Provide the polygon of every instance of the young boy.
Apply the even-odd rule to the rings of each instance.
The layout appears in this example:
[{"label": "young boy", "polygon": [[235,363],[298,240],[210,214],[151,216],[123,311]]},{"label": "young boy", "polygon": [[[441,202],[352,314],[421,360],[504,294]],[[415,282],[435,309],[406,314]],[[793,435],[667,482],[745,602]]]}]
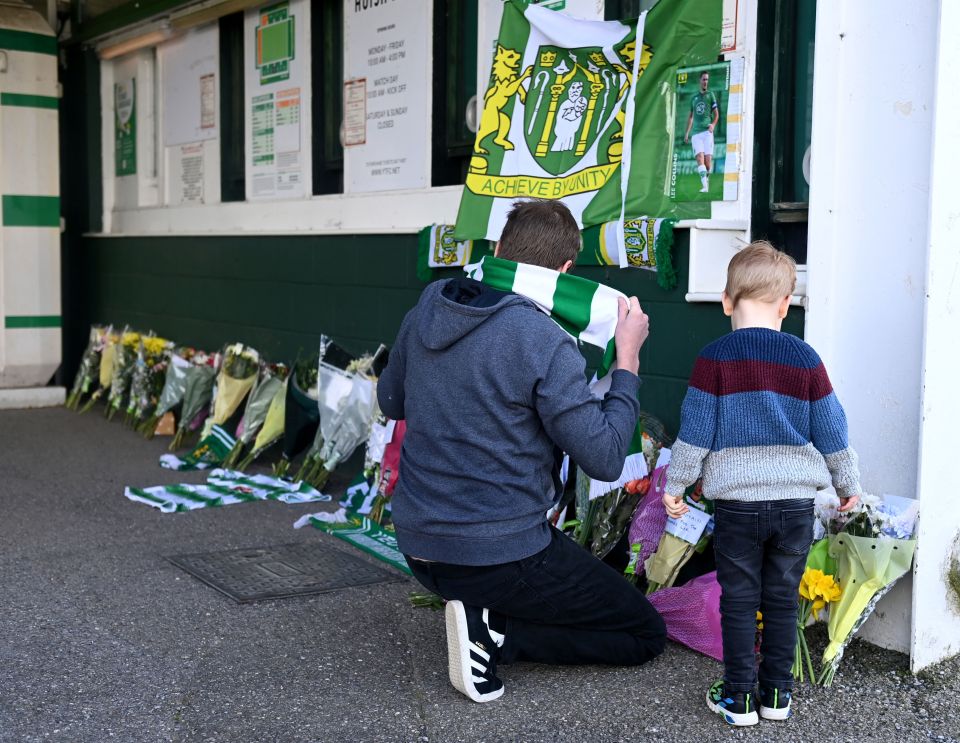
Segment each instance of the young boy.
[{"label": "young boy", "polygon": [[[755,725],[759,716],[779,721],[790,716],[792,678],[799,586],[812,540],[815,491],[834,485],[841,502],[840,511],[849,511],[857,502],[860,490],[857,456],[848,444],[846,418],[818,354],[804,341],[780,331],[797,278],[794,260],[765,241],[756,241],[732,258],[722,299],[724,313],[732,318],[732,332],[706,346],[697,358],[682,409],[680,434],[672,450],[664,503],[670,517],[680,517],[688,510],[682,499],[685,489],[702,476],[704,497],[715,500],[715,547],[718,581],[722,589],[720,604],[725,676],[707,692],[707,706],[732,725]],[[757,611],[762,611],[764,626],[758,679],[754,653]]]}]

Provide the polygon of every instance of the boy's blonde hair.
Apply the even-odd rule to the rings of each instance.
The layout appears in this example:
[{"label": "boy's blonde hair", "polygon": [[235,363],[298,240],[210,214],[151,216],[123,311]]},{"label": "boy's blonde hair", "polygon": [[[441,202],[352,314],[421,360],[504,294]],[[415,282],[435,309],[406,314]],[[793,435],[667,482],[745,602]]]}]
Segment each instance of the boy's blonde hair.
[{"label": "boy's blonde hair", "polygon": [[776,248],[767,240],[757,240],[738,252],[729,262],[725,292],[735,308],[741,299],[754,299],[770,302],[778,301],[792,294],[796,284],[796,264],[793,258]]}]

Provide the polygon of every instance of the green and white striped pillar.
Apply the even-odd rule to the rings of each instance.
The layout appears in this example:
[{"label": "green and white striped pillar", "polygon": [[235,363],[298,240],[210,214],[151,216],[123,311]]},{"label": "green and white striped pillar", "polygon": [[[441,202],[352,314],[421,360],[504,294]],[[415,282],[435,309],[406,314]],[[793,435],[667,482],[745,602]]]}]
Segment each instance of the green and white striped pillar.
[{"label": "green and white striped pillar", "polygon": [[42,16],[25,6],[0,5],[0,317],[0,389],[44,387],[59,365],[61,358],[60,275],[60,232],[57,55],[57,42]]}]

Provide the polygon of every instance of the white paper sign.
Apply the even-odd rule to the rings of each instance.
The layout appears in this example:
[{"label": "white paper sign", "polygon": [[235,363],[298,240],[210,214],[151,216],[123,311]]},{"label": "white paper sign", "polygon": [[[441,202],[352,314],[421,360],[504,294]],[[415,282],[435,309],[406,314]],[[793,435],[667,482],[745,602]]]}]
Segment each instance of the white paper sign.
[{"label": "white paper sign", "polygon": [[[346,192],[362,192],[429,187],[431,130],[431,108],[432,78],[428,53],[433,4],[424,0],[382,0],[375,2],[344,0],[344,79],[350,81],[365,80],[365,132],[361,143],[358,123],[351,119],[349,137],[345,127],[344,180]],[[354,103],[352,118],[358,114]]]},{"label": "white paper sign", "polygon": [[218,136],[216,128],[218,100],[217,88],[219,32],[217,24],[210,24],[164,43],[158,47],[162,90],[163,130],[163,145],[170,146],[196,142]]},{"label": "white paper sign", "polygon": [[366,144],[366,78],[360,78],[353,80],[347,80],[344,84],[343,109],[343,146],[348,147]]},{"label": "white paper sign", "polygon": [[665,531],[691,544],[697,543],[713,516],[692,506],[680,519],[668,518]]},{"label": "white paper sign", "polygon": [[305,92],[310,90],[310,50],[309,46],[310,4],[308,0],[290,0],[248,10],[245,17],[245,35],[250,53],[245,56],[246,194],[248,200],[300,198],[312,192],[310,145],[310,107]]}]

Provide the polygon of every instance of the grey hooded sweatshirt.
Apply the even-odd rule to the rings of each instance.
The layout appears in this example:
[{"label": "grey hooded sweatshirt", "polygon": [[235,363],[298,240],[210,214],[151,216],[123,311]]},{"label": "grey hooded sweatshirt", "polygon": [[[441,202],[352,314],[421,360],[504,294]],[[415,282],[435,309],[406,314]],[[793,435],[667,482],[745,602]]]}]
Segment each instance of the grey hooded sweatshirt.
[{"label": "grey hooded sweatshirt", "polygon": [[566,451],[589,476],[606,482],[619,478],[639,414],[639,377],[625,370],[614,370],[610,390],[602,401],[592,396],[585,379],[585,363],[574,340],[532,302],[516,294],[500,292],[468,278],[431,283],[405,318],[377,387],[379,406],[389,418],[407,420],[398,484],[391,504],[399,550],[415,558],[464,565],[495,565],[522,559],[545,549],[551,538],[545,514],[555,500],[556,448]]}]

